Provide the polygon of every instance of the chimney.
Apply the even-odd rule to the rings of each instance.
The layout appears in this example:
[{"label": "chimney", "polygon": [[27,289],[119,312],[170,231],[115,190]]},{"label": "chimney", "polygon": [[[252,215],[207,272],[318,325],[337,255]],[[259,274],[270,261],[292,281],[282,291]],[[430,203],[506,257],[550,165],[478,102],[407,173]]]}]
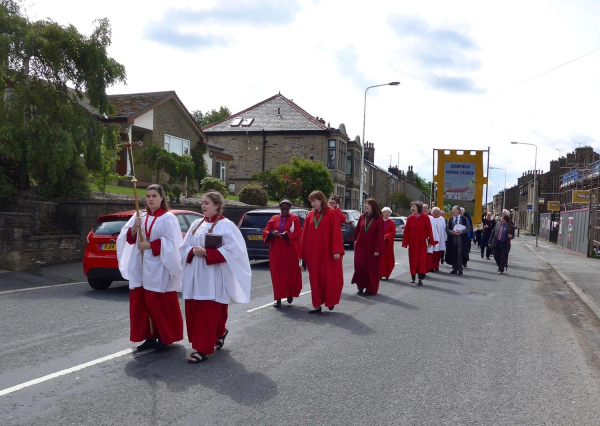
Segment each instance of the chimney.
[{"label": "chimney", "polygon": [[374,164],[374,154],[375,150],[374,145],[373,143],[366,142],[365,145],[365,160],[369,161]]},{"label": "chimney", "polygon": [[414,179],[413,168],[413,166],[409,166],[408,168],[407,175],[407,180],[409,183],[413,183]]},{"label": "chimney", "polygon": [[399,177],[400,173],[398,166],[394,166],[396,167],[390,167],[388,168],[388,172],[398,177]]}]

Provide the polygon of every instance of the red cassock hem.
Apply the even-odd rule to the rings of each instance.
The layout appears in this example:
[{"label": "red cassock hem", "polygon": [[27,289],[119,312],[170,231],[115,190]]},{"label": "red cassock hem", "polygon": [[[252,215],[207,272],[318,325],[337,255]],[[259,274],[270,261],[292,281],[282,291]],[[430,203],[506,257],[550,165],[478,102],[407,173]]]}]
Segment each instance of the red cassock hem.
[{"label": "red cassock hem", "polygon": [[194,350],[204,354],[213,354],[215,343],[226,331],[226,324],[228,316],[228,305],[219,303],[211,300],[197,300],[189,299],[185,301],[185,312],[188,338]]},{"label": "red cassock hem", "polygon": [[130,290],[130,323],[131,327],[130,340],[134,342],[140,342],[153,337],[160,337],[162,342],[166,344],[170,344],[183,339],[183,320],[177,296],[177,292],[172,292],[160,293],[146,290],[142,287]]}]

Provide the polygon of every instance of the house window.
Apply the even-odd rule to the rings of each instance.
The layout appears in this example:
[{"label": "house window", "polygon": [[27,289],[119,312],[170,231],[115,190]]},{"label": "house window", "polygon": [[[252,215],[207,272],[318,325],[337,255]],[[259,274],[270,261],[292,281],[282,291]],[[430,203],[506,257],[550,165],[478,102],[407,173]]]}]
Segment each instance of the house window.
[{"label": "house window", "polygon": [[352,176],[353,174],[354,167],[353,166],[353,151],[351,150],[347,152],[346,165],[346,175],[348,176]]},{"label": "house window", "polygon": [[328,158],[327,165],[328,169],[335,169],[336,163],[336,140],[329,140],[328,143]]},{"label": "house window", "polygon": [[346,156],[346,143],[340,141],[339,144],[339,155],[338,166],[338,170],[345,172],[346,170],[346,160],[345,162]]},{"label": "house window", "polygon": [[221,180],[225,182],[226,170],[226,163],[221,161],[216,161],[215,163],[215,167],[213,175]]},{"label": "house window", "polygon": [[190,141],[186,139],[181,138],[165,134],[164,139],[164,149],[171,153],[175,153],[179,155],[188,154],[190,153]]},{"label": "house window", "polygon": [[345,190],[345,199],[344,208],[347,209],[352,209],[352,201],[351,190]]}]

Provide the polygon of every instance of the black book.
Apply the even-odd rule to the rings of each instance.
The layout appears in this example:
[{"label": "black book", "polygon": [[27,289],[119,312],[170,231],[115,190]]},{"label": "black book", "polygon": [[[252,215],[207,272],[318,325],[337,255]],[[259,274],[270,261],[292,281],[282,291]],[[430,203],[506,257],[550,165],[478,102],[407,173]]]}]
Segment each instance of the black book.
[{"label": "black book", "polygon": [[207,234],[205,238],[205,249],[216,249],[220,248],[223,244],[223,236],[220,234]]}]

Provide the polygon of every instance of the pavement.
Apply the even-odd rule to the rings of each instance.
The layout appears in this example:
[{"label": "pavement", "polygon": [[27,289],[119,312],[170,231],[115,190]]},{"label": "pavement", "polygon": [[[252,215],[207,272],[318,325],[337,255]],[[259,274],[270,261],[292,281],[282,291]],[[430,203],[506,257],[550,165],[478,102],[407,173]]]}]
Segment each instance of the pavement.
[{"label": "pavement", "polygon": [[[131,353],[134,346],[129,340],[128,291],[127,283],[115,283],[106,291],[94,291],[85,283],[78,284],[77,264],[35,270],[42,280],[56,285],[36,286],[34,277],[29,275],[21,287],[0,295],[0,425],[111,425],[134,424],[163,425],[239,424],[252,425],[288,424],[293,425],[515,425],[520,424],[584,425],[600,423],[600,323],[552,268],[527,247],[530,240],[520,237],[511,252],[510,270],[502,276],[496,274],[496,263],[480,258],[474,249],[464,276],[450,275],[446,264],[439,273],[428,275],[422,288],[410,283],[406,251],[396,242],[396,267],[389,281],[382,281],[378,296],[356,296],[356,287],[349,284],[353,270],[353,252],[349,249],[344,259],[344,288],[341,302],[333,311],[309,316],[311,301],[308,293],[274,310],[268,262],[254,262],[251,303],[230,305],[228,325],[230,332],[224,348],[199,365],[188,365],[185,360],[191,349],[186,339],[164,352]],[[305,272],[303,292],[311,290]],[[11,285],[18,285],[18,275],[11,275]]]},{"label": "pavement", "polygon": [[513,241],[521,243],[529,249],[552,268],[582,300],[595,315],[600,319],[600,259],[590,258],[564,249],[554,244],[542,239],[538,239],[538,247],[535,247],[535,236],[523,232],[520,237],[518,237]]}]

